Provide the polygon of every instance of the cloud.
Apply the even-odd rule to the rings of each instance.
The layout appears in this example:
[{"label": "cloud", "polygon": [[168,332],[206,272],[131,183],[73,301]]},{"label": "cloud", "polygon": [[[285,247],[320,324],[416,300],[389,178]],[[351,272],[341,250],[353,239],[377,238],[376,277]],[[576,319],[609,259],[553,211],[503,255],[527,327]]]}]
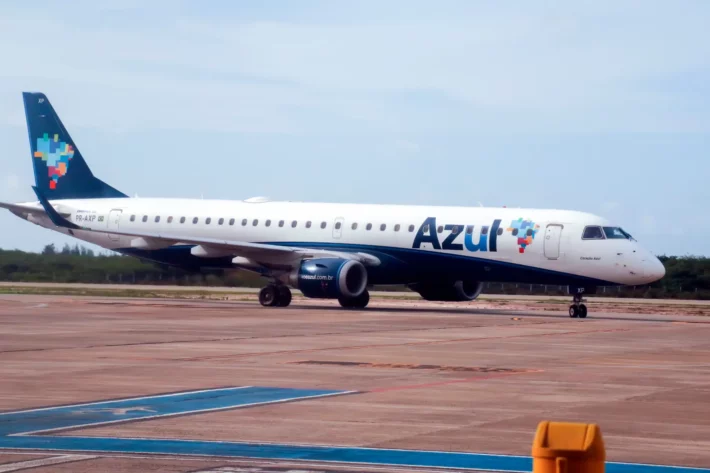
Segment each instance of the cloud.
[{"label": "cloud", "polygon": [[11,173],[4,176],[1,182],[0,191],[0,199],[11,201],[18,199],[20,192],[20,178],[16,175]]},{"label": "cloud", "polygon": [[646,215],[641,216],[640,221],[640,227],[642,231],[646,234],[653,234],[657,233],[658,228],[657,223],[657,219],[652,215]]},{"label": "cloud", "polygon": [[415,143],[415,142],[403,139],[395,140],[395,149],[400,152],[411,154],[420,153],[420,148],[419,144]]},{"label": "cloud", "polygon": [[[72,103],[81,122],[110,129],[180,128],[229,131],[303,133],[331,130],[375,129],[385,131],[453,130],[482,132],[559,130],[564,131],[710,131],[710,110],[695,105],[698,98],[675,85],[674,78],[692,73],[708,79],[710,44],[703,14],[691,14],[660,2],[653,9],[644,3],[620,7],[612,3],[591,3],[582,8],[564,4],[546,8],[528,6],[512,9],[454,3],[429,14],[424,7],[401,18],[389,10],[375,21],[365,14],[348,22],[348,7],[330,8],[331,16],[308,21],[283,18],[266,9],[246,20],[239,10],[228,9],[220,16],[189,10],[177,3],[167,19],[163,8],[112,1],[120,21],[111,21],[90,3],[48,11],[9,9],[0,21],[0,44],[14,44],[4,52],[0,84],[4,90],[49,86]],[[47,52],[47,35],[26,35],[27,31],[52,31],[53,51]]]},{"label": "cloud", "polygon": [[611,212],[619,208],[620,204],[618,202],[610,201],[606,201],[608,202],[603,202],[601,208],[606,212]]},{"label": "cloud", "polygon": [[6,176],[5,181],[6,186],[6,190],[13,191],[19,189],[20,184],[20,180],[18,176],[13,174],[11,174]]}]

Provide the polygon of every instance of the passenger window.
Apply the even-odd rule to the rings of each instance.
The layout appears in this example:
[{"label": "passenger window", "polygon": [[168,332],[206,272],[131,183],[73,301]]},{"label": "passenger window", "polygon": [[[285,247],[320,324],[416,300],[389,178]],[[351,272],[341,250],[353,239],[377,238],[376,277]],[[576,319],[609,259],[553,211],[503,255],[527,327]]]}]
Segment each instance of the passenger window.
[{"label": "passenger window", "polygon": [[444,226],[439,226],[437,230],[439,232],[437,233],[442,233],[444,228],[442,227]]},{"label": "passenger window", "polygon": [[218,225],[223,225],[224,223],[224,218],[220,218],[218,221]]},{"label": "passenger window", "polygon": [[487,235],[488,233],[489,227],[485,226],[481,228],[481,235]]},{"label": "passenger window", "polygon": [[[503,233],[503,228],[498,228],[497,233],[498,236],[501,236]],[[530,229],[528,229],[527,234],[529,236],[533,235],[532,234],[532,230]]]},{"label": "passenger window", "polygon": [[134,222],[136,217],[135,215],[131,215],[130,220],[132,222]]},{"label": "passenger window", "polygon": [[415,228],[415,226],[414,225],[410,225],[408,229],[409,232],[413,232]]},{"label": "passenger window", "polygon": [[159,223],[160,219],[160,216],[156,216],[154,220],[156,223]]},{"label": "passenger window", "polygon": [[292,228],[296,228],[297,224],[297,221],[295,220],[291,222],[293,223],[291,224]]},{"label": "passenger window", "polygon": [[336,230],[340,230],[341,228],[341,222],[336,222],[335,227]]},{"label": "passenger window", "polygon": [[205,223],[205,224],[209,225],[211,222],[211,218],[206,218]]},{"label": "passenger window", "polygon": [[311,221],[307,221],[306,224],[306,228],[310,228],[311,226]]},{"label": "passenger window", "polygon": [[193,220],[193,224],[197,224],[199,219],[196,217],[194,217]]},{"label": "passenger window", "polygon": [[233,218],[229,220],[229,225],[232,226],[235,224],[235,219]]},{"label": "passenger window", "polygon": [[322,222],[320,226],[322,228],[320,229],[325,229],[327,225],[328,224],[324,221],[325,222]]},{"label": "passenger window", "polygon": [[588,226],[584,228],[582,239],[587,240],[604,240],[604,234],[601,227],[597,226]]},{"label": "passenger window", "polygon": [[400,224],[396,224],[394,227],[394,231],[397,232],[400,230]]},{"label": "passenger window", "polygon": [[461,228],[457,225],[454,225],[452,229],[452,234],[456,235],[457,234],[459,233],[460,229]]},{"label": "passenger window", "polygon": [[169,216],[167,220],[168,223],[172,223],[173,221],[173,217],[171,216]]},{"label": "passenger window", "polygon": [[358,226],[358,225],[355,221],[351,226],[352,230],[356,230]]},{"label": "passenger window", "polygon": [[258,224],[258,219],[254,219],[252,223],[253,226],[257,226]]},{"label": "passenger window", "polygon": [[517,230],[519,229],[515,228],[512,231],[512,235],[515,236],[517,236],[519,231]]},{"label": "passenger window", "polygon": [[271,223],[271,220],[266,220],[265,225],[267,227],[269,227]]},{"label": "passenger window", "polygon": [[371,230],[372,226],[371,222],[370,224],[369,222],[366,226],[366,230],[369,230],[367,231]]},{"label": "passenger window", "polygon": [[248,222],[248,220],[247,219],[243,219],[242,222],[242,226],[246,226]]},{"label": "passenger window", "polygon": [[142,221],[143,222],[147,222],[148,218],[148,216],[143,216]]},{"label": "passenger window", "polygon": [[280,220],[278,225],[279,227],[283,227],[285,222],[283,221],[285,220]]},{"label": "passenger window", "polygon": [[468,227],[467,225],[466,232],[469,236],[470,235],[473,233],[473,225],[469,225]]},{"label": "passenger window", "polygon": [[429,225],[427,224],[425,225],[423,225],[422,229],[422,233],[428,233],[429,231]]},{"label": "passenger window", "polygon": [[384,231],[386,228],[386,224],[381,224],[380,229],[382,231]]},{"label": "passenger window", "polygon": [[180,223],[183,224],[185,223],[186,219],[186,217],[181,217],[180,219]]}]

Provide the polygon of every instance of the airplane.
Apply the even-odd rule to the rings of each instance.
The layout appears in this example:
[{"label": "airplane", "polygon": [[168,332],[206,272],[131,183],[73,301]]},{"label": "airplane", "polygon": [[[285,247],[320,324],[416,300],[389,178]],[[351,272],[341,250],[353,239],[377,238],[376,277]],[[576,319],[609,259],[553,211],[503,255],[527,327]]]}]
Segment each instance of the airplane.
[{"label": "airplane", "polygon": [[153,198],[132,198],[94,176],[45,94],[24,92],[23,96],[34,170],[36,202],[0,203],[1,207],[36,225],[78,238],[116,252],[192,271],[217,268],[249,270],[262,276],[269,282],[258,293],[261,306],[286,308],[291,302],[291,287],[309,298],[337,299],[343,308],[362,309],[369,305],[369,288],[379,285],[404,285],[430,301],[473,301],[481,294],[485,282],[563,285],[573,297],[568,314],[574,318],[585,318],[588,312],[583,296],[603,286],[642,285],[657,281],[665,275],[664,265],[623,229],[598,216],[578,211],[541,209],[280,202],[259,197],[238,201]]}]

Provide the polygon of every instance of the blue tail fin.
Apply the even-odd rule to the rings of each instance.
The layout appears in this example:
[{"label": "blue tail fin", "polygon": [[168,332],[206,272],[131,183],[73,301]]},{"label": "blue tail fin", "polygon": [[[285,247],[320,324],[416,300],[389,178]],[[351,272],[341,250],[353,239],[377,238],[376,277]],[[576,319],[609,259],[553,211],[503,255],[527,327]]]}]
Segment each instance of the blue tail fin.
[{"label": "blue tail fin", "polygon": [[127,196],[94,176],[75,144],[45,95],[41,93],[32,93],[24,92],[23,96],[35,176],[36,186],[48,200],[104,198],[115,198]]}]

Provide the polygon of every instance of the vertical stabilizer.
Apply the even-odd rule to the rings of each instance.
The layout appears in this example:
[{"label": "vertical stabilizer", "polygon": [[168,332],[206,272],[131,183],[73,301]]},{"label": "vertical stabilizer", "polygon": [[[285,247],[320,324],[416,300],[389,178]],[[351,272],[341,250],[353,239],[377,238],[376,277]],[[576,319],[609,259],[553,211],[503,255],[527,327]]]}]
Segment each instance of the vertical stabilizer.
[{"label": "vertical stabilizer", "polygon": [[36,186],[48,200],[104,198],[115,198],[127,196],[94,176],[77,147],[44,93],[34,93],[24,92],[23,96],[35,177]]}]

